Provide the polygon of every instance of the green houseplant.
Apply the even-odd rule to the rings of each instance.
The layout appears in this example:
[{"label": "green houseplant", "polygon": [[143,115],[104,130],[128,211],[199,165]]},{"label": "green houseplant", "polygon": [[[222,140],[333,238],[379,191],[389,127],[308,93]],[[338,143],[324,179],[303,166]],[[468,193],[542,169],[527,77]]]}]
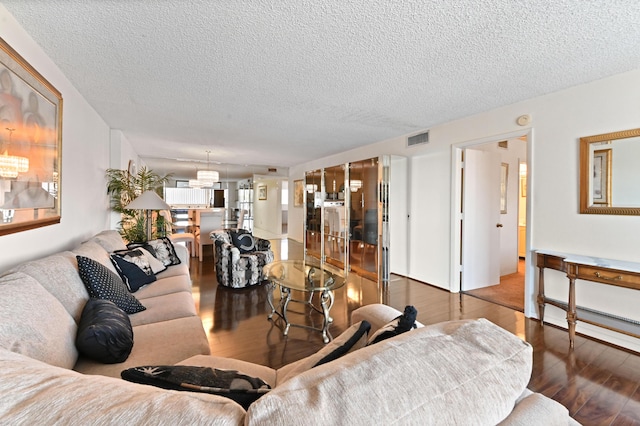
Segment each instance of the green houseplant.
[{"label": "green houseplant", "polygon": [[[127,170],[107,169],[106,173],[108,181],[107,186],[107,192],[110,197],[110,206],[113,211],[120,213],[122,218],[119,222],[119,231],[123,238],[130,242],[147,242],[145,211],[125,209],[128,204],[145,191],[152,190],[162,197],[162,190],[170,175],[162,176],[142,166],[134,175]],[[154,214],[152,218],[152,237],[157,238],[166,235],[166,221],[162,215]]]}]

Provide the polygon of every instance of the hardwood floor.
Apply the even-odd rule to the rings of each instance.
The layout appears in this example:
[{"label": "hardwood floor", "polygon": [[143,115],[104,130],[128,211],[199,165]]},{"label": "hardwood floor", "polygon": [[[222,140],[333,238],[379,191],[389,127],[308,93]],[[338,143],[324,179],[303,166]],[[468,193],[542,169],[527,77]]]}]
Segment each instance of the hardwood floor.
[{"label": "hardwood floor", "polygon": [[[358,278],[336,292],[334,305],[331,311],[334,322],[330,330],[335,337],[349,326],[350,313],[359,306],[380,302],[401,310],[408,304],[415,306],[418,311],[418,320],[427,325],[448,320],[484,317],[531,343],[534,350],[533,370],[529,388],[554,399],[568,408],[572,417],[584,425],[640,425],[640,354],[631,352],[580,336],[576,337],[575,350],[570,350],[567,331],[546,324],[543,328],[538,321],[527,318],[520,312],[464,294],[455,294],[406,278],[393,276],[387,290],[370,281]],[[269,308],[266,296],[266,287],[261,286],[240,290],[218,287],[213,268],[212,253],[209,247],[203,263],[193,258],[191,264],[194,296],[199,303],[199,314],[207,331],[212,354],[240,359],[277,368],[311,354],[323,346],[320,332],[292,326],[288,337],[284,337],[278,324],[267,319]],[[302,259],[302,244],[286,240],[271,240],[276,258]],[[318,327],[321,323],[319,314],[300,309],[290,317],[293,322]]]}]

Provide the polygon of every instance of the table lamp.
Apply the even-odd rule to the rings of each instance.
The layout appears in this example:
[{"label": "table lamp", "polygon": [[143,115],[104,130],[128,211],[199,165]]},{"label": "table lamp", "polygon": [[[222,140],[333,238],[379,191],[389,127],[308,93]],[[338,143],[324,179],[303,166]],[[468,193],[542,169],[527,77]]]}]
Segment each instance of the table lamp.
[{"label": "table lamp", "polygon": [[153,190],[147,190],[127,205],[125,208],[132,210],[146,210],[146,228],[148,241],[152,239],[151,214],[151,210],[170,210],[170,206]]}]

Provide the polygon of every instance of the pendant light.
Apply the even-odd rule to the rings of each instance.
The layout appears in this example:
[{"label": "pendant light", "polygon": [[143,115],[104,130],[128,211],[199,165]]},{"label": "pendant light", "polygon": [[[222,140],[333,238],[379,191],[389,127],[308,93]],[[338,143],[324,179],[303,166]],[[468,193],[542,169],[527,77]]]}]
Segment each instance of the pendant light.
[{"label": "pendant light", "polygon": [[211,151],[207,151],[207,170],[201,170],[197,172],[197,180],[201,183],[202,187],[209,188],[213,186],[213,184],[219,181],[219,173],[213,170],[209,170],[209,155]]}]

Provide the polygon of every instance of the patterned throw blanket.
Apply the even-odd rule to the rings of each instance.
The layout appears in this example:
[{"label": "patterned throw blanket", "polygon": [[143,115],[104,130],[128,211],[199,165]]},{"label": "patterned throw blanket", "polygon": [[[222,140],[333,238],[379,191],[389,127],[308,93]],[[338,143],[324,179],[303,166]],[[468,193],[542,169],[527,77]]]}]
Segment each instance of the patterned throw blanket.
[{"label": "patterned throw blanket", "polygon": [[271,389],[270,385],[258,378],[251,377],[234,370],[221,370],[208,367],[186,366],[162,366],[142,366],[132,368],[122,371],[121,377],[126,380],[137,383],[151,385],[172,390],[201,392],[214,394],[230,398],[239,403],[243,408],[248,409],[249,405]]}]

